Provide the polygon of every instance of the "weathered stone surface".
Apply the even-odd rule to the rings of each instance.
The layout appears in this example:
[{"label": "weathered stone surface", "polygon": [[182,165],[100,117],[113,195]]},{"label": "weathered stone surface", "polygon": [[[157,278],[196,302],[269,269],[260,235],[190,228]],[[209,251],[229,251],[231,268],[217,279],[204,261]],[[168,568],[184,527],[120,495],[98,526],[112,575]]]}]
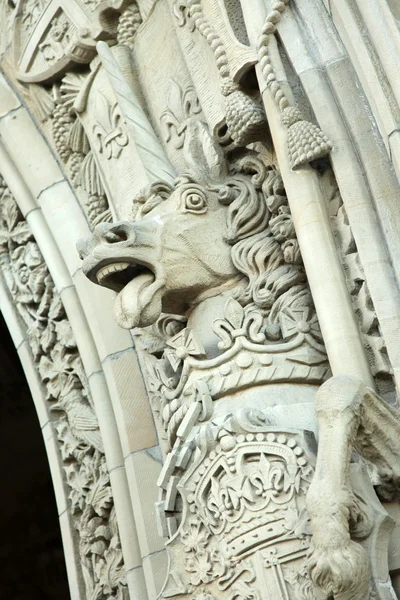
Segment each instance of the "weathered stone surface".
[{"label": "weathered stone surface", "polygon": [[72,598],[226,600],[394,600],[397,587],[400,420],[396,395],[399,383],[400,265],[398,135],[400,119],[398,72],[400,40],[397,12],[389,1],[235,0],[31,0],[17,4],[0,0],[1,80],[0,119],[0,242],[1,306],[21,358],[43,428],[61,521]]}]

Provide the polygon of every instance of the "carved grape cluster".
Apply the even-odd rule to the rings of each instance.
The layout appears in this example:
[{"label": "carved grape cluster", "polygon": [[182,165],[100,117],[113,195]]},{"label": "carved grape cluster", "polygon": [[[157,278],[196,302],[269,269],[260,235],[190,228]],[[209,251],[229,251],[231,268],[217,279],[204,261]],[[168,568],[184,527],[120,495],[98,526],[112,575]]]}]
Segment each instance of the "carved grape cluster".
[{"label": "carved grape cluster", "polygon": [[71,153],[71,149],[68,144],[68,138],[70,127],[73,121],[73,117],[69,113],[68,109],[62,102],[58,102],[55,106],[53,114],[53,119],[52,124],[54,141],[59,155],[63,163],[67,161]]},{"label": "carved grape cluster", "polygon": [[125,45],[131,48],[133,48],[134,38],[142,20],[138,6],[134,3],[123,11],[118,22],[117,37],[118,44]]}]

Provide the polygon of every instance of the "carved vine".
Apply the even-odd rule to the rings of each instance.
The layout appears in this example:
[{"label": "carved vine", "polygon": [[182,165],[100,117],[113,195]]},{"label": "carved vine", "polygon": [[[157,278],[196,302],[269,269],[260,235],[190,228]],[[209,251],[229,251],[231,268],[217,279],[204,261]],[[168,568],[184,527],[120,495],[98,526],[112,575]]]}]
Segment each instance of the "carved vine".
[{"label": "carved vine", "polygon": [[93,600],[104,600],[111,597],[123,600],[128,598],[125,582],[123,560],[113,502],[112,492],[98,423],[76,343],[62,303],[34,237],[4,181],[0,179],[0,263],[1,271],[15,306],[26,328],[26,333],[36,367],[43,384],[50,411],[52,424],[57,436],[65,474],[65,481],[69,490],[70,511],[79,539],[79,551],[87,598]]}]

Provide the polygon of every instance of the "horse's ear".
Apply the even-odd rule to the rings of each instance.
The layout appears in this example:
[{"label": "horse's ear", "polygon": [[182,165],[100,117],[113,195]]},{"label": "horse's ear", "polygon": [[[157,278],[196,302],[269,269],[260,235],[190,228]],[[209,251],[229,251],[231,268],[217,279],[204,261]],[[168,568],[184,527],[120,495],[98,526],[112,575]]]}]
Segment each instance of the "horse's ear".
[{"label": "horse's ear", "polygon": [[196,178],[211,180],[214,182],[221,181],[227,176],[228,170],[228,166],[223,151],[218,143],[210,134],[206,124],[199,120],[192,120],[188,125],[183,150],[185,159],[191,172],[195,174]]}]

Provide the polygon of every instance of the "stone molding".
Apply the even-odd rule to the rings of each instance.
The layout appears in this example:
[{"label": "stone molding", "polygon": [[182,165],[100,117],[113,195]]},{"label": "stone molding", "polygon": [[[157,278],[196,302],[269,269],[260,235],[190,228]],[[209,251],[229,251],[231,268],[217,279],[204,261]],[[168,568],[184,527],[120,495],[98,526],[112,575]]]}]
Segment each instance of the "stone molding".
[{"label": "stone molding", "polygon": [[[398,198],[396,57],[389,57],[388,43],[397,48],[399,35],[392,4],[379,0],[379,26],[373,2],[289,0],[165,0],[34,0],[1,4],[0,167],[4,182],[0,206],[3,226],[1,306],[25,368],[43,427],[58,497],[72,597],[211,600],[280,599],[393,600],[399,571],[398,528],[383,506],[398,520],[400,431],[396,394],[399,357]],[[89,465],[95,472],[79,492],[74,485]]]}]

